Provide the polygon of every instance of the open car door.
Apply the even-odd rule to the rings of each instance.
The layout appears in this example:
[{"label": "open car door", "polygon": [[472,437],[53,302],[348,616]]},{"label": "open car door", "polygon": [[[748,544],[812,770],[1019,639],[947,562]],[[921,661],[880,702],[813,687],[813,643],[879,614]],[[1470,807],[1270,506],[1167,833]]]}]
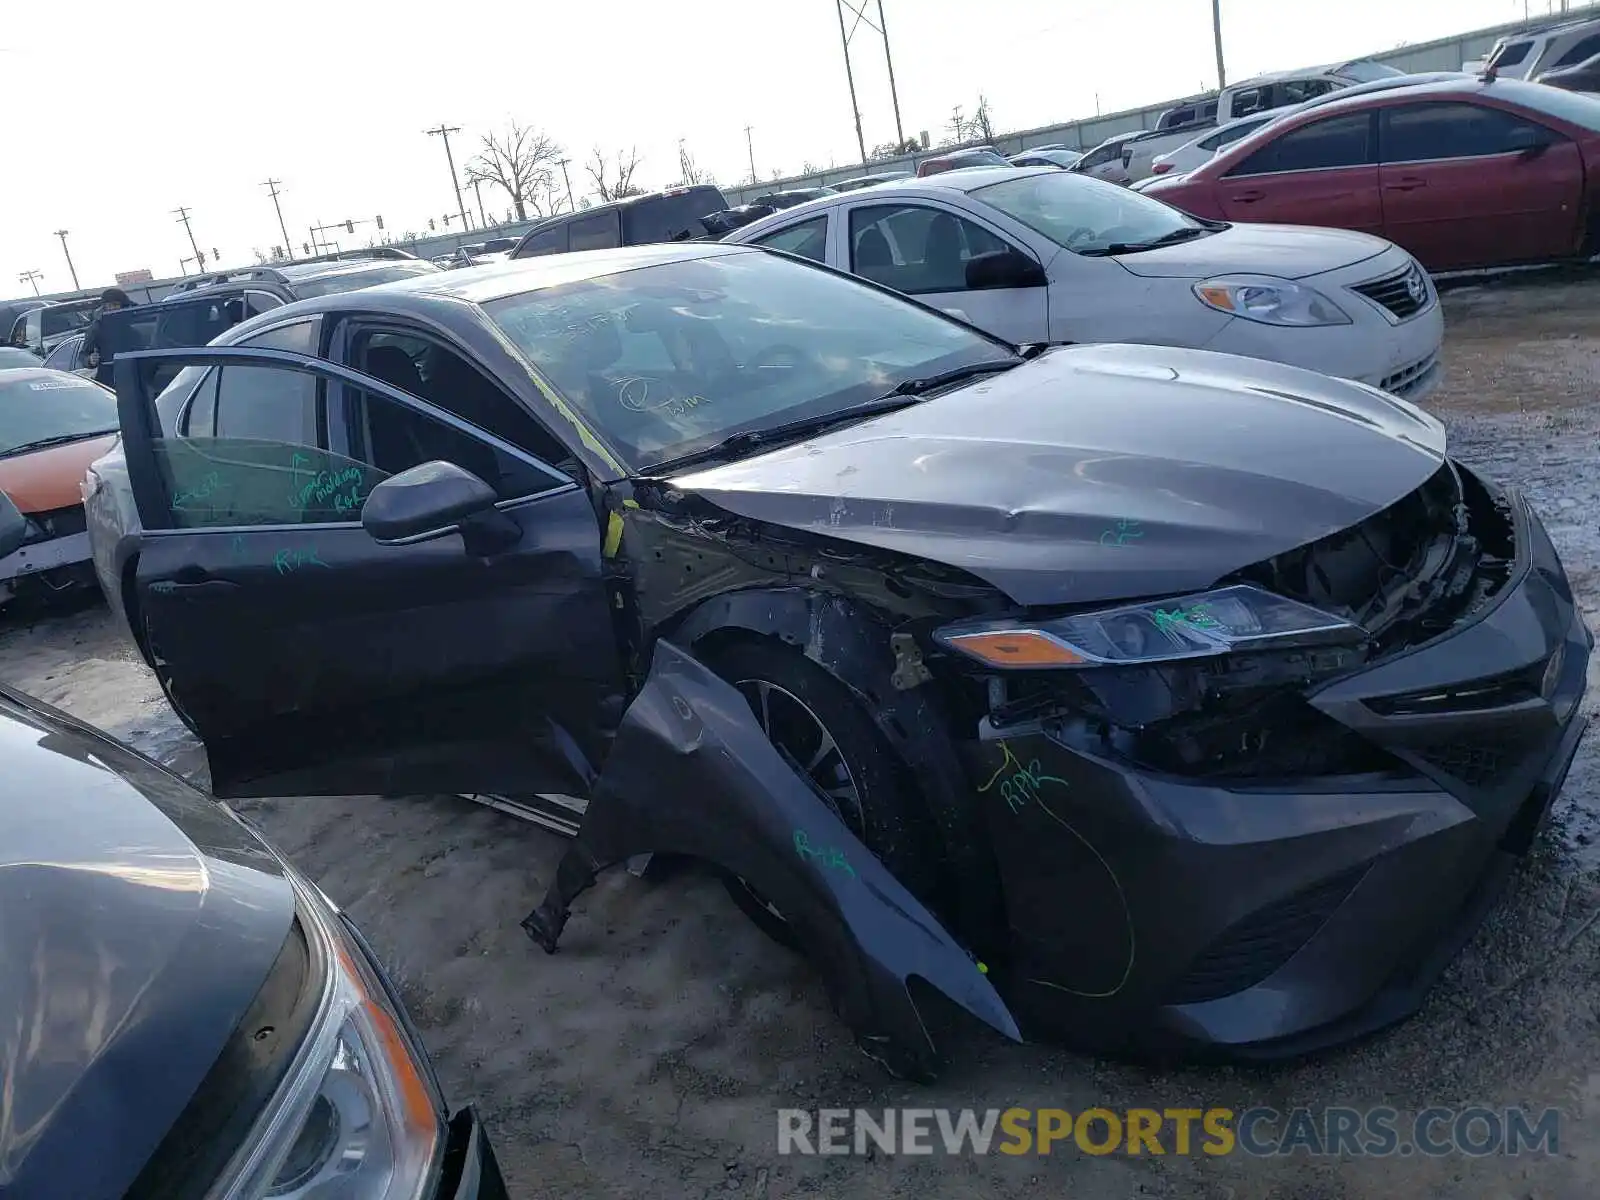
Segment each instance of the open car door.
[{"label": "open car door", "polygon": [[781,912],[828,986],[833,1003],[864,1051],[901,1077],[930,1080],[938,1064],[937,1051],[907,985],[914,976],[935,988],[967,1012],[1012,1040],[1022,1040],[1014,1019],[978,964],[855,836],[763,733],[743,696],[702,664],[670,643],[658,642],[647,680],[624,714],[616,739],[593,791],[578,837],[560,864],[556,880],[540,906],[523,921],[526,931],[553,954],[575,898],[593,883],[598,871],[644,852],[676,854],[705,859],[749,882]]},{"label": "open car door", "polygon": [[[128,469],[142,526],[132,619],[174,709],[205,743],[217,796],[436,792],[582,792],[598,734],[597,715],[622,689],[616,642],[602,583],[600,526],[586,490],[570,476],[425,401],[331,362],[279,350],[226,347],[119,354],[116,360],[118,403]],[[161,410],[178,414],[162,429],[152,380],[177,372]]]}]

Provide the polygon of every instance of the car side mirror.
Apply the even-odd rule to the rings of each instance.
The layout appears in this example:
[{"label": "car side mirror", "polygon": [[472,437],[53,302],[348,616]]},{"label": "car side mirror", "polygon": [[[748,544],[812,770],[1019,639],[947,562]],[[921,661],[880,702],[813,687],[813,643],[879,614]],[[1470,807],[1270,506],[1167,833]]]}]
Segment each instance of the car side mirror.
[{"label": "car side mirror", "polygon": [[0,491],[0,559],[7,557],[17,551],[24,542],[26,535],[26,520],[6,493]]},{"label": "car side mirror", "polygon": [[360,516],[364,530],[377,542],[388,545],[425,540],[461,532],[468,552],[477,555],[490,554],[506,548],[520,538],[520,526],[495,507],[497,497],[493,488],[476,475],[453,463],[437,459],[412,467],[377,484],[364,501]]},{"label": "car side mirror", "polygon": [[967,261],[965,271],[967,290],[982,290],[1041,287],[1046,285],[1047,279],[1043,268],[1033,259],[1019,251],[1009,249],[977,255]]}]

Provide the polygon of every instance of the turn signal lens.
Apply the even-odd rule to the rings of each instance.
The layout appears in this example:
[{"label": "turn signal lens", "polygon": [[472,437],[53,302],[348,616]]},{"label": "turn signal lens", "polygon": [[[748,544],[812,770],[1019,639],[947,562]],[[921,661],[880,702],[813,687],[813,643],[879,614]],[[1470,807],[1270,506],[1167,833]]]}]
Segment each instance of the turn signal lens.
[{"label": "turn signal lens", "polygon": [[948,639],[951,646],[981,661],[1000,668],[1032,668],[1081,664],[1086,659],[1043,631],[1023,629],[962,634]]}]

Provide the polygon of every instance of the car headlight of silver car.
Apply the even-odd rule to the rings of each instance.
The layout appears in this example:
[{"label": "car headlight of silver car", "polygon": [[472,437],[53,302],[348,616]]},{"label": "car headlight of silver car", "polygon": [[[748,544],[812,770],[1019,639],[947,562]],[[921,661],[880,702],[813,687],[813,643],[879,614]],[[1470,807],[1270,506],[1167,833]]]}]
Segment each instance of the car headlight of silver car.
[{"label": "car headlight of silver car", "polygon": [[1330,299],[1313,288],[1291,281],[1270,276],[1244,275],[1228,275],[1195,283],[1192,290],[1201,303],[1227,314],[1270,325],[1293,327],[1309,327],[1351,324],[1351,318]]},{"label": "car headlight of silver car", "polygon": [[301,914],[309,936],[317,938],[327,969],[319,1011],[281,1087],[207,1200],[415,1200],[433,1186],[445,1137],[444,1117],[421,1053],[379,981],[338,917],[314,887],[296,878]]},{"label": "car headlight of silver car", "polygon": [[1150,664],[1293,646],[1359,643],[1367,638],[1366,630],[1341,618],[1250,585],[1234,585],[1202,593],[1083,612],[1037,622],[994,620],[960,622],[940,628],[933,636],[942,645],[992,668],[1029,670]]}]

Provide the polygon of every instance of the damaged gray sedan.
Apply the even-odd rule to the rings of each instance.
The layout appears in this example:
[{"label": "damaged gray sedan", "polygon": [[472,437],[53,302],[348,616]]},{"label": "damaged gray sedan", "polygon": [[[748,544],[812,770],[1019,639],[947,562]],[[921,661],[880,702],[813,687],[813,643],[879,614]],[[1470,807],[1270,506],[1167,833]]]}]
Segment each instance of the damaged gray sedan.
[{"label": "damaged gray sedan", "polygon": [[210,349],[118,356],[124,464],[138,519],[95,535],[104,578],[178,714],[204,739],[218,796],[479,792],[576,835],[544,902],[523,924],[550,951],[599,870],[650,851],[706,859],[750,917],[811,958],[861,1045],[896,1072],[927,1078],[940,1059],[909,981],[916,977],[998,1032],[1116,1052],[1278,1057],[1341,1041],[1405,1017],[1479,921],[1543,822],[1583,733],[1580,702],[1592,642],[1547,535],[1525,501],[1448,457],[1440,423],[1377,389],[1263,362],[1158,346],[1014,347],[871,284],[774,252],[712,243],[581,253],[473,269],[289,305],[234,329]]}]

